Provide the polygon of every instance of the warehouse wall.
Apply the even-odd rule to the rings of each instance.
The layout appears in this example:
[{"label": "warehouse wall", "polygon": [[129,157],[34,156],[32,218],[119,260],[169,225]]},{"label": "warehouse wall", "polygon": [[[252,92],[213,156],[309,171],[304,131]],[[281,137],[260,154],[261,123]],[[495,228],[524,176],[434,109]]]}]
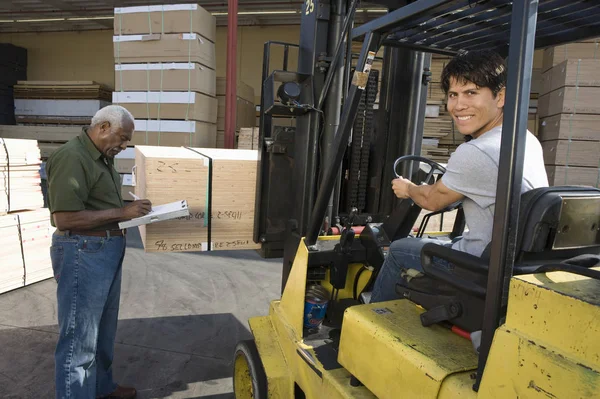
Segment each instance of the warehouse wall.
[{"label": "warehouse wall", "polygon": [[112,31],[89,31],[87,32],[62,32],[40,33],[0,34],[0,43],[10,43],[28,49],[28,80],[92,80],[114,87],[114,64],[112,36]]},{"label": "warehouse wall", "polygon": [[[114,64],[112,31],[103,31],[0,34],[0,43],[10,43],[28,49],[28,80],[93,80],[114,88]],[[255,88],[256,103],[259,103],[261,83],[263,44],[269,40],[275,40],[293,43],[298,43],[300,31],[299,26],[288,26],[254,27],[239,26],[238,31],[238,78]],[[227,27],[218,27],[217,32],[216,54],[217,58],[217,76],[226,76]],[[281,68],[284,51],[278,50],[272,56],[275,63]],[[297,61],[297,51],[290,51],[290,68],[295,68]]]},{"label": "warehouse wall", "polygon": [[[290,26],[238,26],[238,78],[255,89],[256,104],[260,104],[260,91],[262,83],[262,67],[264,43],[270,40],[298,44],[300,35],[300,25]],[[227,27],[217,27],[217,46],[216,50],[217,66],[217,76],[226,76]],[[271,69],[282,69],[283,47],[274,47],[271,57]],[[289,69],[297,69],[297,50],[291,49],[289,55]]]}]

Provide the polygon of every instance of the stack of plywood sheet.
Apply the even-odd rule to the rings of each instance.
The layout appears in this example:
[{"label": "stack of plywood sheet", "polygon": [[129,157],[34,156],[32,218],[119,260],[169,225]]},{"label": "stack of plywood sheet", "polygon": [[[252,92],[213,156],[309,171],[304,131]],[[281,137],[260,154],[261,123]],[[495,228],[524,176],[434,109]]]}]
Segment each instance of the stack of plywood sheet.
[{"label": "stack of plywood sheet", "polygon": [[241,128],[239,133],[238,140],[238,149],[246,149],[257,150],[259,145],[258,141],[259,139],[259,127],[254,127],[252,128]]},{"label": "stack of plywood sheet", "polygon": [[51,239],[54,229],[51,225],[49,209],[45,209],[12,213],[0,216],[0,233],[3,239],[3,244],[0,250],[0,289],[0,293],[23,287],[53,277],[50,255]]},{"label": "stack of plywood sheet", "polygon": [[[596,58],[598,54],[596,42],[581,42],[544,50],[544,67],[548,69],[542,74],[542,85],[538,111],[540,118],[539,138],[542,144],[550,185],[584,185],[598,187],[600,183],[600,61]],[[575,59],[570,56],[580,57]]]},{"label": "stack of plywood sheet", "polygon": [[15,87],[15,113],[19,127],[14,129],[5,129],[1,132],[0,137],[17,137],[37,140],[42,152],[42,158],[46,159],[55,150],[71,138],[77,136],[85,126],[89,126],[92,118],[98,110],[110,104],[111,89],[93,81],[20,81]]},{"label": "stack of plywood sheet", "polygon": [[40,182],[40,152],[36,141],[32,140],[6,139],[0,139],[0,214],[14,211],[40,208],[44,205]]},{"label": "stack of plywood sheet", "polygon": [[0,44],[0,54],[3,54],[0,58],[0,125],[14,125],[16,122],[14,108],[14,86],[20,80],[26,80],[27,76],[27,50],[23,48],[15,46],[11,44]]},{"label": "stack of plywood sheet", "polygon": [[0,292],[4,292],[52,277],[52,269],[49,254],[53,229],[50,223],[50,215],[48,209],[42,208],[44,204],[40,184],[40,152],[35,140],[0,139],[0,233],[3,238],[3,244],[0,250]]},{"label": "stack of plywood sheet", "polygon": [[196,148],[163,148],[151,146],[136,146],[136,159],[135,190],[137,196],[150,199],[153,204],[162,204],[186,199],[190,210],[190,215],[184,218],[139,227],[145,249],[149,252],[170,252],[245,249],[254,249],[260,247],[252,240],[253,232],[256,183],[257,151]]},{"label": "stack of plywood sheet", "polygon": [[164,5],[114,8],[114,34],[115,80],[116,90],[113,94],[113,103],[124,106],[135,116],[135,132],[132,145],[214,147],[216,143],[217,118],[215,41],[216,37],[216,20],[210,13],[196,4]]},{"label": "stack of plywood sheet", "polygon": [[82,131],[82,126],[54,126],[32,125],[15,125],[11,126],[0,126],[0,138],[24,139],[31,140],[37,140],[41,153],[41,159],[47,159],[53,151],[69,140],[79,135]]},{"label": "stack of plywood sheet", "polygon": [[[239,136],[241,128],[251,128],[255,126],[256,120],[256,110],[254,102],[255,96],[254,89],[250,86],[242,82],[238,82],[236,89],[237,94],[236,105],[236,136]],[[218,113],[217,124],[217,148],[224,148],[225,113],[226,101],[226,78],[217,77],[217,84]]]}]

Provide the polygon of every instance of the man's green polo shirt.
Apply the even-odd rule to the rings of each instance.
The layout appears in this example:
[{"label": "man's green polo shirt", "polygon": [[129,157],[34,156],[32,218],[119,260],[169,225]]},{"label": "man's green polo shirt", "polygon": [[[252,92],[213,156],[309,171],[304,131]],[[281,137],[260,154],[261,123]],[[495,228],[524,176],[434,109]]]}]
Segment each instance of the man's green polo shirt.
[{"label": "man's green polo shirt", "polygon": [[[62,146],[51,155],[47,161],[46,168],[48,179],[48,203],[50,212],[93,210],[103,210],[123,207],[124,205],[121,195],[121,188],[120,177],[114,166],[114,159],[103,156],[93,143],[84,129],[82,133]],[[111,229],[118,229],[117,223],[97,227],[98,230]],[[52,225],[55,223],[51,217]]]}]

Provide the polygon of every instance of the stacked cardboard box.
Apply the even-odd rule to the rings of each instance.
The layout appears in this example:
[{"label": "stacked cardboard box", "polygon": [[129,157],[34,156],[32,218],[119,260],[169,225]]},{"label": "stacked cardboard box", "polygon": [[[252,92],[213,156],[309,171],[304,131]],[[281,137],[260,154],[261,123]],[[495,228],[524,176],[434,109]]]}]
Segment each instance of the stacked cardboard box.
[{"label": "stacked cardboard box", "polygon": [[544,152],[544,157],[549,179],[551,185],[584,185],[596,187],[600,186],[600,111],[600,61],[597,49],[599,43],[591,42],[582,42],[546,49],[544,53],[544,68],[539,106],[540,125],[539,136]]},{"label": "stacked cardboard box", "polygon": [[122,198],[126,201],[133,201],[134,199],[131,193],[134,193],[135,189],[133,182],[133,175],[135,168],[135,152],[134,148],[127,148],[116,156],[114,160],[114,164],[115,168],[120,175],[121,185],[121,190]]},{"label": "stacked cardboard box", "polygon": [[13,125],[16,123],[14,109],[14,98],[13,87],[18,81],[27,79],[27,50],[10,44],[0,44],[0,54],[3,54],[0,58],[0,125]]},{"label": "stacked cardboard box", "polygon": [[191,215],[179,219],[141,226],[140,231],[145,250],[149,252],[172,252],[241,249],[257,249],[260,245],[253,243],[253,233],[258,152],[251,150],[240,150],[191,148],[161,148],[153,146],[136,146],[135,151],[136,178],[135,194],[141,197],[150,199],[154,204],[163,204],[186,199]]},{"label": "stacked cardboard box", "polygon": [[50,223],[50,215],[48,209],[43,208],[43,199],[40,184],[40,150],[35,140],[5,139],[0,139],[0,234],[4,240],[0,250],[0,293],[28,285],[49,278],[53,275],[49,251],[53,229]]},{"label": "stacked cardboard box", "polygon": [[[250,128],[255,126],[256,118],[256,110],[254,102],[255,96],[254,89],[250,86],[242,82],[238,82],[236,89],[237,94],[236,105],[236,136],[239,136],[241,128]],[[217,148],[224,148],[225,113],[226,105],[226,79],[218,76],[217,81],[218,115],[217,122]]]},{"label": "stacked cardboard box", "polygon": [[167,5],[114,8],[114,31],[115,83],[116,89],[113,95],[113,102],[121,105],[131,111],[135,118],[135,132],[132,144],[175,146],[214,147],[216,143],[217,103],[216,94],[215,56],[216,20],[211,14],[196,4]]}]

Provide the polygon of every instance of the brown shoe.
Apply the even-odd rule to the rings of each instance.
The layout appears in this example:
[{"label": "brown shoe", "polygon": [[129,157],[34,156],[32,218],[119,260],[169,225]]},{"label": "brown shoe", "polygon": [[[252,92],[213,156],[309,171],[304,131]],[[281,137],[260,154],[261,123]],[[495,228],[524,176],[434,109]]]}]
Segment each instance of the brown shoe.
[{"label": "brown shoe", "polygon": [[136,397],[137,392],[135,388],[131,387],[125,387],[118,385],[116,389],[110,394],[106,396],[102,396],[101,398],[114,399],[132,399]]}]

